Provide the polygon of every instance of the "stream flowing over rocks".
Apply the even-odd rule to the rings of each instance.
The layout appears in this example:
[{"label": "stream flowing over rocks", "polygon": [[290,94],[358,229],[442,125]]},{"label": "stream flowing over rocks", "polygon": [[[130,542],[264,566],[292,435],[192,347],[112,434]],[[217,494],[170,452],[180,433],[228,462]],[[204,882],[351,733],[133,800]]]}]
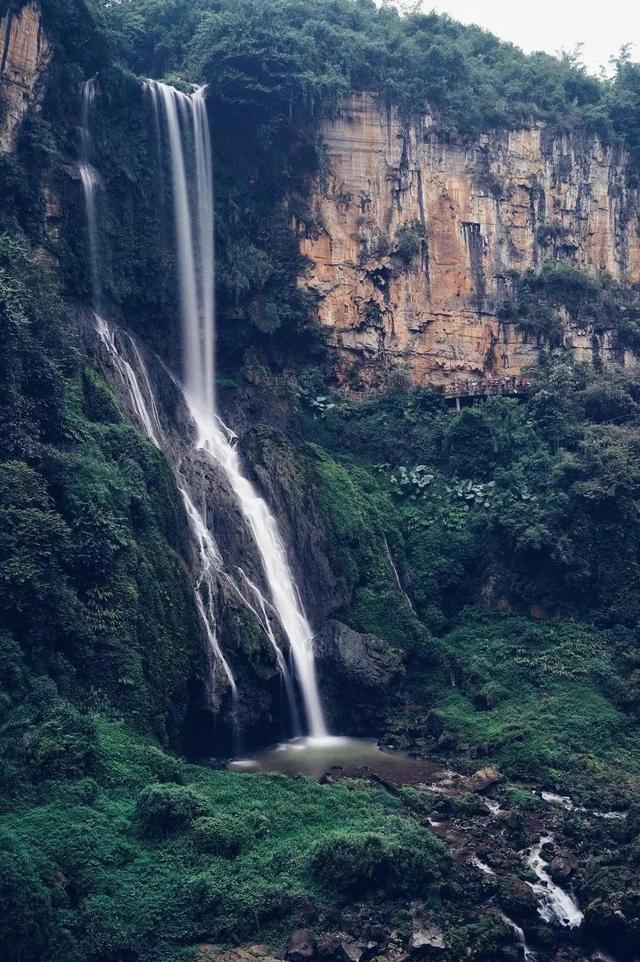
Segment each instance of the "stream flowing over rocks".
[{"label": "stream flowing over rocks", "polygon": [[[499,957],[536,962],[606,962],[636,959],[632,945],[618,955],[602,950],[602,934],[590,924],[577,900],[575,884],[584,866],[580,855],[572,850],[568,806],[558,804],[556,795],[545,791],[545,805],[523,818],[511,807],[508,783],[497,769],[487,768],[465,775],[434,764],[432,760],[379,751],[373,744],[344,739],[341,749],[292,743],[263,754],[242,766],[245,771],[276,771],[291,775],[301,771],[328,783],[358,777],[369,781],[401,800],[408,814],[446,841],[454,857],[454,877],[471,903],[481,903],[488,919],[499,920],[504,927],[506,944],[513,944],[513,954]],[[411,905],[410,926],[402,931],[389,927],[386,916],[390,909],[381,904],[377,921],[370,907],[351,905],[336,919],[314,919],[313,928],[293,931],[283,957],[290,962],[301,960],[357,962],[413,962],[444,957],[449,915],[416,902]],[[215,946],[201,946],[200,960],[219,958],[227,962],[251,962],[264,957],[261,947],[244,946],[228,954]],[[584,808],[585,816],[602,827],[602,813]],[[588,907],[587,918],[596,907]],[[621,819],[609,820],[615,826]]]}]

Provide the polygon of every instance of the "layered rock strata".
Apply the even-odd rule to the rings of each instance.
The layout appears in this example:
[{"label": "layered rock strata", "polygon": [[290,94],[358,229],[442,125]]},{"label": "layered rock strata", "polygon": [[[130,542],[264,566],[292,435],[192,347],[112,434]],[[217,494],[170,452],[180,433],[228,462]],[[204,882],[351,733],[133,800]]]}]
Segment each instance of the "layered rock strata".
[{"label": "layered rock strata", "polygon": [[9,153],[13,151],[22,122],[27,111],[38,97],[40,80],[51,59],[51,46],[43,30],[40,5],[36,0],[32,0],[22,6],[11,5],[0,21],[0,153]]},{"label": "layered rock strata", "polygon": [[[640,283],[639,192],[627,185],[625,152],[586,135],[557,133],[539,124],[528,129],[490,132],[471,141],[446,141],[436,134],[430,116],[406,119],[395,109],[382,108],[371,93],[357,93],[344,100],[336,115],[325,124],[326,164],[312,197],[313,223],[297,224],[309,268],[302,282],[319,295],[319,318],[336,353],[336,369],[341,380],[365,388],[382,382],[394,368],[404,367],[419,384],[448,384],[457,379],[519,376],[537,357],[539,345],[526,340],[514,324],[502,323],[496,315],[517,274],[556,257],[588,271],[603,270],[628,284]],[[591,360],[595,349],[604,359],[619,359],[611,332],[600,335],[567,321],[563,346],[581,360]]]}]

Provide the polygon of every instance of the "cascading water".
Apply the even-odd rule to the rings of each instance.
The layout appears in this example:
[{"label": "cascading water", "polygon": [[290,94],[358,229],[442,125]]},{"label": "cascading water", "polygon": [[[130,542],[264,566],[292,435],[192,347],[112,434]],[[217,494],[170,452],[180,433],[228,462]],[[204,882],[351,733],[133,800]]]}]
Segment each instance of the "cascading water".
[{"label": "cascading water", "polygon": [[511,930],[513,934],[515,943],[521,947],[525,962],[535,962],[538,955],[528,947],[523,929],[514,921],[505,914],[501,912],[499,914],[502,920]]},{"label": "cascading water", "polygon": [[100,183],[98,175],[93,165],[93,140],[91,135],[90,120],[96,93],[96,81],[95,77],[83,83],[81,91],[81,109],[80,144],[78,168],[84,196],[91,272],[93,305],[96,312],[101,310],[101,293],[97,215],[97,191]]},{"label": "cascading water", "polygon": [[[186,482],[174,464],[177,485],[181,495],[197,552],[199,567],[194,588],[195,602],[206,634],[212,663],[211,678],[213,686],[216,665],[219,665],[231,694],[235,750],[240,746],[237,722],[238,689],[233,673],[219,645],[213,603],[216,590],[217,579],[222,570],[223,564],[218,548],[206,525],[203,515],[199,512],[186,488]],[[97,312],[94,316],[97,333],[127,395],[132,411],[145,433],[158,449],[166,452],[159,413],[145,364],[134,339],[127,335],[128,346],[135,359],[135,367],[128,361],[124,350],[120,347],[115,330]]]},{"label": "cascading water", "polygon": [[[148,406],[136,373],[133,368],[120,351],[117,346],[115,333],[101,316],[94,314],[96,330],[103,345],[111,358],[115,368],[130,399],[132,407],[145,432],[158,449],[162,448],[160,437],[161,430],[158,411],[147,379],[146,385],[148,394],[151,400],[151,407]],[[133,341],[133,346],[140,362],[139,355]]]},{"label": "cascading water", "polygon": [[577,928],[582,924],[584,917],[580,909],[572,897],[555,883],[547,871],[548,867],[542,856],[542,850],[544,846],[553,842],[553,836],[549,835],[541,838],[538,843],[530,849],[526,862],[536,875],[539,883],[528,883],[539,899],[538,913],[547,922],[555,922],[564,927],[571,928]]},{"label": "cascading water", "polygon": [[[227,584],[261,627],[271,645],[284,682],[295,736],[302,732],[292,677],[272,623],[274,616],[287,637],[305,709],[308,731],[317,738],[327,735],[316,682],[311,629],[302,608],[276,523],[265,503],[242,473],[234,436],[216,414],[214,386],[214,235],[212,161],[206,107],[202,88],[189,97],[165,85],[149,82],[158,136],[164,119],[170,151],[185,366],[185,387],[181,389],[197,430],[195,447],[223,470],[256,544],[272,600],[265,598],[257,585],[238,567],[240,581],[228,573],[206,521],[207,509],[195,506],[205,497],[182,474],[179,460],[165,438],[147,369],[134,339],[117,331],[97,312],[101,302],[100,263],[97,223],[96,192],[100,179],[92,163],[94,150],[90,122],[96,91],[95,78],[83,85],[79,165],[85,201],[96,330],[127,397],[130,408],[147,436],[165,453],[173,467],[184,504],[198,560],[194,592],[212,658],[212,698],[215,690],[216,665],[221,669],[221,679],[232,694],[234,728],[237,715],[237,683],[219,642],[214,603],[219,584]],[[190,194],[188,178],[195,175],[195,190]]]},{"label": "cascading water", "polygon": [[[313,633],[300,602],[286,554],[275,520],[264,501],[243,474],[237,449],[231,440],[233,436],[218,416],[215,403],[214,352],[215,339],[213,178],[209,129],[203,87],[188,96],[165,84],[149,80],[148,85],[155,110],[164,118],[170,155],[176,243],[178,260],[183,346],[185,398],[197,429],[197,447],[222,468],[236,497],[259,553],[272,604],[289,643],[297,680],[302,694],[309,733],[317,739],[327,734],[317,683],[313,647]],[[187,162],[190,158],[194,176],[194,191],[189,191]],[[290,691],[284,663],[277,659]],[[262,603],[262,611],[267,617],[267,605]]]},{"label": "cascading water", "polygon": [[[81,117],[79,169],[84,195],[91,267],[95,327],[101,342],[121,382],[133,411],[145,433],[158,449],[163,449],[162,429],[158,409],[144,362],[134,340],[128,336],[129,346],[135,360],[135,369],[117,343],[116,332],[98,312],[101,299],[101,292],[96,200],[96,189],[99,184],[99,177],[93,166],[93,142],[90,125],[91,113],[96,94],[95,77],[83,83],[81,95],[82,105]],[[195,599],[208,642],[212,661],[212,679],[215,672],[215,664],[220,665],[232,697],[232,715],[236,732],[237,686],[232,672],[219,646],[213,607],[216,575],[221,566],[220,555],[201,515],[197,510],[178,474],[178,485],[197,549],[200,567],[194,588]]]},{"label": "cascading water", "polygon": [[218,641],[213,603],[217,576],[222,569],[222,558],[201,514],[197,509],[184,487],[179,487],[187,515],[198,546],[200,565],[200,574],[196,583],[196,599],[200,615],[205,626],[211,651],[215,661],[221,665],[232,693],[235,714],[235,704],[237,700],[237,685],[229,665],[223,654]]}]

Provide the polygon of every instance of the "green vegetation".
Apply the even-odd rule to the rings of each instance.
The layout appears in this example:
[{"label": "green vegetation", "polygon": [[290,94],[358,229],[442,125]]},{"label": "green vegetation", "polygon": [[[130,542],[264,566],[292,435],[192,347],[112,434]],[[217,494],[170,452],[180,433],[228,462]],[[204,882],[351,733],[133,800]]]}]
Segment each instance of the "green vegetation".
[{"label": "green vegetation", "polygon": [[393,894],[410,894],[432,895],[439,885],[444,864],[444,850],[442,844],[414,823],[404,819],[389,819],[384,827],[385,833],[365,832],[355,833],[342,830],[329,832],[315,845],[311,858],[312,873],[329,892],[337,890],[347,896],[360,895],[374,889]]},{"label": "green vegetation", "polygon": [[[132,737],[122,725],[94,718],[99,764],[73,782],[51,780],[0,813],[0,896],[3,908],[0,924],[0,955],[23,960],[46,957],[47,962],[133,958],[146,962],[170,962],[194,957],[186,947],[205,932],[213,940],[259,936],[279,945],[310,899],[320,909],[349,896],[351,880],[362,896],[382,884],[392,890],[437,901],[446,861],[441,844],[402,814],[400,804],[381,791],[317,785],[313,780],[216,772],[175,762],[148,742]],[[337,889],[331,876],[338,851],[343,852]]]},{"label": "green vegetation", "polygon": [[[637,617],[639,519],[637,478],[638,382],[633,373],[599,372],[549,360],[536,372],[530,397],[524,402],[497,396],[455,415],[436,392],[400,386],[386,395],[359,404],[336,401],[320,419],[306,399],[300,405],[306,432],[343,466],[316,468],[326,486],[326,508],[335,536],[342,540],[334,550],[359,554],[362,572],[371,567],[365,552],[374,553],[384,565],[379,518],[389,521],[385,533],[421,618],[429,605],[439,609],[438,618],[452,619],[467,604],[483,596],[496,601],[501,598],[521,610],[536,608],[550,615],[590,616],[602,623],[635,626]],[[352,558],[340,567],[347,572],[357,564]],[[323,504],[322,484],[317,496]]]},{"label": "green vegetation", "polygon": [[[529,56],[475,27],[466,27],[435,13],[401,17],[390,4],[379,9],[372,0],[169,0],[128,0],[118,3],[86,3],[82,0],[57,0],[46,5],[46,26],[63,52],[64,68],[40,115],[28,122],[20,149],[31,173],[48,174],[76,150],[79,81],[98,71],[100,93],[94,119],[99,169],[109,201],[101,210],[106,295],[114,312],[120,312],[163,352],[168,353],[176,297],[171,285],[173,254],[164,241],[169,213],[161,184],[168,177],[157,157],[151,111],[137,78],[148,76],[208,84],[217,180],[217,289],[221,358],[232,368],[254,350],[267,351],[273,361],[321,355],[318,333],[313,324],[314,299],[296,284],[303,265],[291,216],[313,231],[315,218],[305,202],[310,174],[323,175],[324,158],[319,123],[351,89],[372,89],[384,104],[398,104],[405,113],[434,110],[437,131],[444,136],[469,136],[496,126],[516,127],[535,121],[597,132],[608,143],[626,142],[633,151],[640,149],[637,119],[640,97],[640,68],[622,51],[611,81],[590,77],[575,55],[557,59],[540,53]],[[71,213],[55,246],[62,259],[66,283],[72,293],[88,294],[83,217]],[[423,250],[422,225],[411,225],[386,242],[402,270],[411,265]],[[22,174],[9,171],[13,192],[33,223],[42,217]],[[631,183],[638,179],[636,154],[627,174]],[[65,193],[78,195],[78,186],[65,183]]]},{"label": "green vegetation", "polygon": [[106,6],[110,40],[135,72],[157,76],[187,71],[193,79],[215,83],[215,98],[251,112],[264,112],[280,122],[293,111],[300,116],[354,89],[374,89],[386,100],[419,112],[428,103],[437,113],[442,130],[470,134],[498,126],[518,126],[537,118],[562,123],[588,123],[604,134],[625,133],[639,85],[637,68],[622,51],[614,79],[606,84],[589,75],[576,54],[559,59],[540,53],[529,56],[475,26],[466,27],[443,15],[417,13],[402,18],[390,4],[380,8],[371,0],[237,0],[232,4],[219,0],[203,0],[186,6],[178,0],[131,0]]},{"label": "green vegetation", "polygon": [[[190,591],[175,550],[179,528],[168,469],[153,447],[124,424],[114,398],[96,374],[81,361],[54,275],[39,263],[24,237],[0,236],[0,339],[1,343],[0,504],[2,668],[9,688],[2,710],[9,726],[1,737],[6,750],[5,764],[19,763],[41,778],[72,776],[76,760],[83,764],[89,746],[66,748],[56,740],[75,737],[88,722],[63,700],[125,712],[135,725],[164,739],[178,737],[187,712],[188,689],[198,672],[200,639]],[[30,729],[30,739],[22,742],[19,733]],[[90,725],[82,737],[91,742]]]},{"label": "green vegetation", "polygon": [[[445,726],[482,757],[497,762],[511,778],[572,786],[630,784],[640,773],[640,747],[633,733],[638,710],[638,617],[640,521],[637,454],[640,385],[634,373],[599,372],[549,359],[534,373],[532,394],[525,401],[496,397],[455,414],[437,393],[399,384],[386,395],[357,404],[338,397],[309,374],[298,402],[304,432],[314,440],[307,454],[305,482],[325,520],[330,552],[344,580],[340,619],[409,650],[412,661],[410,699],[438,706]],[[318,389],[325,392],[322,412],[313,404]],[[576,282],[578,310],[584,290]],[[450,672],[458,687],[450,688]]]},{"label": "green vegetation", "polygon": [[635,640],[621,629],[602,631],[581,623],[551,620],[536,622],[513,616],[492,616],[468,613],[466,621],[442,640],[443,649],[452,664],[458,687],[442,700],[440,711],[447,726],[475,745],[483,745],[485,756],[497,762],[510,779],[566,786],[569,790],[632,783],[640,774],[640,741],[632,723],[634,695],[627,690],[624,666],[628,657],[635,658]]},{"label": "green vegetation", "polygon": [[513,278],[513,294],[500,306],[499,315],[503,321],[516,324],[528,336],[536,338],[539,345],[558,346],[562,344],[564,324],[566,320],[591,327],[596,334],[612,330],[616,338],[616,346],[622,351],[626,348],[636,352],[640,346],[640,300],[637,293],[617,282],[603,272],[598,275],[590,275],[564,262],[546,261],[540,271],[529,270],[523,275]]}]

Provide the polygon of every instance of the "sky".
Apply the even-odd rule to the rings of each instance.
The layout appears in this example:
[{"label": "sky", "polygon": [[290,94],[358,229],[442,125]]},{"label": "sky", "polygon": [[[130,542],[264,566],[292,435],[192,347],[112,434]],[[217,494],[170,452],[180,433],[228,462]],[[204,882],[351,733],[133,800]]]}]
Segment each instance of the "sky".
[{"label": "sky", "polygon": [[425,11],[435,9],[465,23],[474,23],[489,30],[501,39],[515,43],[526,51],[541,50],[554,54],[564,49],[571,50],[580,42],[584,43],[583,60],[591,72],[597,73],[601,64],[608,68],[609,57],[617,53],[622,45],[628,42],[633,44],[633,59],[640,60],[640,3],[636,0],[587,0],[528,0],[524,2],[501,0],[424,0],[423,7]]}]

